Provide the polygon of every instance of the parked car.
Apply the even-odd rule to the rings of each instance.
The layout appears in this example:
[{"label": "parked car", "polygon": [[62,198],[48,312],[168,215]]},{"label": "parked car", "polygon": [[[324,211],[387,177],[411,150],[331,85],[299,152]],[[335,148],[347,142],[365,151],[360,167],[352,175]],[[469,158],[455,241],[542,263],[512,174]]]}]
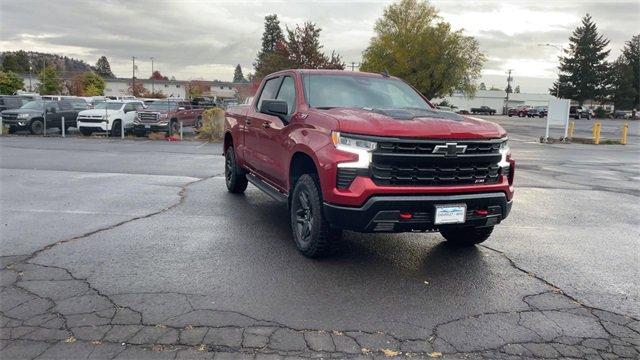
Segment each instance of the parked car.
[{"label": "parked car", "polygon": [[143,102],[139,100],[123,100],[119,101],[109,100],[97,104],[93,109],[81,111],[78,115],[77,126],[82,135],[88,136],[97,131],[109,132],[111,136],[120,136],[123,125],[126,132],[133,130],[134,123],[138,111],[144,108]]},{"label": "parked car", "polygon": [[190,102],[185,100],[159,100],[148,104],[148,108],[138,111],[134,126],[134,131],[137,136],[144,136],[147,132],[154,131],[163,131],[170,135],[178,134],[180,130],[180,122],[185,126],[192,126],[198,129],[202,124],[202,118],[203,108],[193,108]]},{"label": "parked car", "polygon": [[16,109],[22,107],[28,100],[25,99],[20,96],[6,95],[0,95],[0,111],[2,111],[12,109]]},{"label": "parked car", "polygon": [[520,117],[524,117],[528,116],[529,110],[532,108],[529,106],[519,106],[515,108],[509,108],[507,112],[508,117],[516,116]]},{"label": "parked car", "polygon": [[537,106],[527,110],[527,116],[530,117],[538,117],[542,118],[546,116],[548,111],[547,107],[543,106]]},{"label": "parked car", "polygon": [[342,229],[367,232],[439,231],[447,241],[462,246],[472,246],[487,239],[495,226],[508,216],[513,198],[514,163],[507,142],[507,134],[502,127],[491,122],[437,110],[419,93],[400,79],[380,74],[323,70],[286,70],[266,76],[251,106],[232,107],[226,110],[224,132],[225,180],[229,193],[243,193],[250,182],[272,197],[288,205],[290,222],[295,244],[304,255],[314,257],[330,253],[339,240]]},{"label": "parked car", "polygon": [[478,108],[471,108],[470,110],[472,114],[477,114],[494,115],[496,112],[496,110],[491,108],[487,106],[481,106]]},{"label": "parked car", "polygon": [[216,99],[212,97],[194,97],[191,101],[192,105],[195,107],[201,107],[208,108],[215,107],[217,106],[216,101]]},{"label": "parked car", "polygon": [[46,123],[46,128],[57,128],[62,129],[62,119],[64,116],[65,132],[71,127],[75,127],[78,112],[68,100],[60,100],[48,101],[43,99],[28,102],[18,109],[6,110],[1,113],[2,119],[4,125],[9,125],[9,132],[12,133],[19,130],[29,130],[32,134],[39,135],[43,133]]},{"label": "parked car", "polygon": [[584,106],[570,106],[570,117],[576,119],[580,119],[584,118],[588,120],[592,119],[591,111],[587,108]]}]

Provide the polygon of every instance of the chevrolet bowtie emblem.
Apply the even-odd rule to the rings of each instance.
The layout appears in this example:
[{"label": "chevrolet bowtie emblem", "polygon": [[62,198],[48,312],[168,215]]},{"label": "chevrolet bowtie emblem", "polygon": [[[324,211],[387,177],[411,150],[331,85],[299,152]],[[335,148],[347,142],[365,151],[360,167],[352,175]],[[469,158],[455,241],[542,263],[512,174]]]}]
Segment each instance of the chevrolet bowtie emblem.
[{"label": "chevrolet bowtie emblem", "polygon": [[444,145],[436,145],[431,153],[438,154],[443,154],[448,157],[455,157],[459,154],[464,154],[468,145],[459,145],[456,143],[447,143]]}]

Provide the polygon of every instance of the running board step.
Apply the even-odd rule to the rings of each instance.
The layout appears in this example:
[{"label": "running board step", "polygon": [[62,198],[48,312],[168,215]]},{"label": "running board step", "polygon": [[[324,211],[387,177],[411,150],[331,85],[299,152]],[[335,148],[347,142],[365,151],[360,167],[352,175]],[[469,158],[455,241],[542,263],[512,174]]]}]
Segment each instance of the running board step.
[{"label": "running board step", "polygon": [[261,190],[274,199],[280,202],[286,203],[288,199],[287,195],[283,194],[272,186],[263,181],[252,174],[246,174],[248,181],[256,187]]}]

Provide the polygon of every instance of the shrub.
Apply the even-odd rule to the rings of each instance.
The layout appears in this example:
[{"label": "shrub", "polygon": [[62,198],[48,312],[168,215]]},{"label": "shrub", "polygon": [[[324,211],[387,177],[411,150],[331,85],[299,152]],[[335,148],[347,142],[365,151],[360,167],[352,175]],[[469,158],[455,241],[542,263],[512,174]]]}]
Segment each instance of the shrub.
[{"label": "shrub", "polygon": [[217,141],[221,141],[223,138],[224,129],[225,111],[220,108],[212,108],[204,111],[202,116],[203,118],[202,126],[197,136],[198,139],[204,139]]},{"label": "shrub", "polygon": [[607,113],[605,109],[603,107],[599,107],[594,111],[596,119],[597,118],[605,118]]}]

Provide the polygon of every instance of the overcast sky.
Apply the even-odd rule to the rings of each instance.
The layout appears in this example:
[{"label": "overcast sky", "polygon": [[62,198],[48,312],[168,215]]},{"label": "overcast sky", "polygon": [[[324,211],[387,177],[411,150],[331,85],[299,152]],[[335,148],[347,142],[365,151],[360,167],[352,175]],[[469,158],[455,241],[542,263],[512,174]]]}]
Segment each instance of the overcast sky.
[{"label": "overcast sky", "polygon": [[[265,14],[277,13],[283,25],[291,26],[309,20],[322,27],[321,40],[326,52],[337,51],[347,63],[358,62],[373,33],[373,25],[389,1],[172,1],[163,0],[142,1],[0,0],[0,50],[27,50],[56,53],[84,60],[93,65],[102,54],[107,56],[116,75],[122,77],[131,77],[131,56],[136,56],[140,78],[151,74],[150,56],[156,58],[155,67],[165,75],[183,80],[196,79],[232,80],[234,65],[240,63],[246,73],[252,71],[252,63],[259,48]],[[506,69],[512,69],[516,85],[520,85],[523,92],[546,92],[556,74],[558,49],[536,46],[541,43],[566,45],[569,35],[587,12],[593,16],[601,33],[611,40],[612,58],[617,57],[623,44],[640,31],[640,0],[611,1],[550,0],[474,1],[434,0],[432,4],[438,8],[444,20],[479,40],[482,51],[487,57],[482,79],[488,86],[505,87]]]}]

